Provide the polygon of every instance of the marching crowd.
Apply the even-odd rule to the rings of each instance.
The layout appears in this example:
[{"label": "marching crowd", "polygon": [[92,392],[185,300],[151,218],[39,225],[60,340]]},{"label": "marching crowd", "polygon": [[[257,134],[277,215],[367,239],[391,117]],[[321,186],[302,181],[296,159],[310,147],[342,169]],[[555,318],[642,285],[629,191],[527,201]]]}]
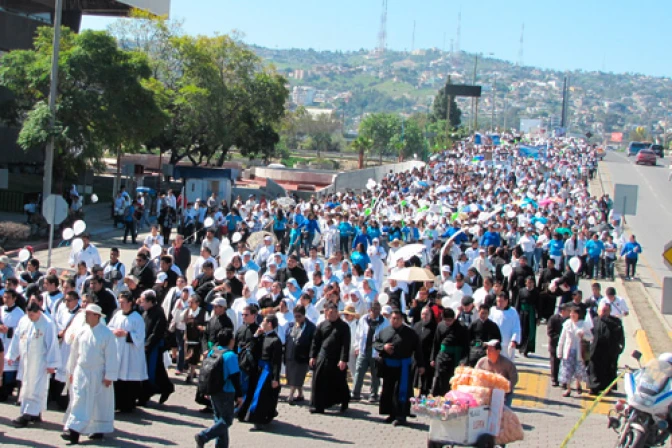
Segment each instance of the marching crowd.
[{"label": "marching crowd", "polygon": [[[517,352],[526,357],[537,350],[537,325],[547,325],[553,386],[566,387],[565,396],[585,384],[593,394],[604,391],[616,377],[617,359],[624,346],[622,319],[628,307],[611,286],[602,293],[599,279],[613,279],[616,258],[625,258],[628,277],[633,276],[641,249],[634,236],[624,237],[622,217],[613,211],[610,196],[592,197],[587,187],[598,166],[594,147],[571,139],[553,139],[537,157],[524,157],[507,137],[504,144],[490,149],[465,141],[409,171],[389,174],[363,191],[339,192],[305,200],[286,198],[236,198],[230,205],[214,196],[192,204],[170,192],[157,199],[158,225],[152,227],[128,268],[119,259],[119,249],[112,248],[105,263],[87,233],[81,236],[84,245],[69,256],[75,273],[58,276],[54,267],[41,271],[40,261],[32,256],[14,266],[8,256],[0,255],[0,275],[4,305],[0,310],[0,348],[5,356],[0,401],[16,400],[22,406],[14,423],[18,428],[37,423],[50,400],[66,412],[63,438],[76,444],[82,434],[95,439],[113,431],[115,412],[131,412],[156,396],[164,404],[175,390],[166,369],[196,385],[195,400],[215,415],[215,425],[195,435],[197,447],[217,438],[217,447],[228,446],[228,428],[235,419],[253,424],[250,430],[263,430],[277,417],[280,390],[286,383],[288,405],[303,404],[306,379],[311,370],[310,413],[320,414],[334,406],[346,413],[350,400],[363,400],[364,377],[370,373],[369,402],[377,402],[387,424],[405,425],[415,388],[423,395],[447,393],[456,366],[467,365],[500,373],[516,385],[518,377],[514,361]],[[150,224],[137,208],[143,198],[132,199],[123,189],[115,202],[115,214],[135,243],[138,223]],[[591,292],[584,295],[578,286],[580,277],[593,279]],[[179,230],[171,241],[172,226]],[[513,391],[505,399],[510,407]]]}]

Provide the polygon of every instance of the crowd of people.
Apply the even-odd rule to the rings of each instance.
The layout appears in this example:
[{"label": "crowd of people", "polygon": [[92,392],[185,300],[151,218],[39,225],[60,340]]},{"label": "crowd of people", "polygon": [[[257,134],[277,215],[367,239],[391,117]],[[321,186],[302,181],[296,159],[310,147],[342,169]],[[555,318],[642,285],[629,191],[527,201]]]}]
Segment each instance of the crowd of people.
[{"label": "crowd of people", "polygon": [[[602,294],[599,279],[613,279],[616,258],[623,257],[632,277],[641,249],[634,236],[625,240],[622,217],[613,211],[610,196],[593,197],[587,187],[598,166],[594,147],[571,139],[551,139],[537,157],[523,157],[509,135],[503,145],[487,148],[465,141],[431,159],[428,164],[369,183],[366,190],[339,192],[305,200],[294,198],[237,198],[229,205],[215,196],[192,204],[170,192],[157,198],[158,225],[152,227],[128,268],[119,260],[119,248],[112,248],[105,262],[87,234],[82,235],[83,247],[71,253],[69,262],[76,273],[58,276],[54,267],[41,272],[39,259],[31,257],[15,266],[7,256],[0,256],[3,302],[0,314],[0,345],[5,359],[0,401],[17,400],[21,405],[16,427],[37,423],[50,400],[66,412],[63,438],[77,444],[81,434],[97,440],[113,430],[115,412],[131,412],[156,396],[162,405],[176,389],[168,373],[196,386],[195,400],[215,416],[215,425],[195,435],[197,447],[217,438],[217,447],[228,446],[228,428],[235,419],[252,424],[251,430],[264,430],[277,417],[280,389],[286,384],[288,405],[305,403],[304,386],[311,371],[310,413],[321,414],[335,405],[343,414],[351,401],[363,400],[364,377],[371,375],[368,398],[393,426],[407,424],[412,394],[444,395],[457,365],[468,365],[502,374],[513,384],[505,400],[510,407],[518,377],[514,361],[517,351],[526,358],[537,351],[537,325],[547,325],[553,385],[582,393],[583,383],[595,394],[607,388],[616,376],[617,359],[624,346],[622,319],[628,307],[611,286]],[[124,242],[136,243],[138,223],[149,220],[123,189],[114,204],[116,220],[125,223]],[[423,268],[429,277],[426,281],[403,280],[409,268]],[[591,293],[584,298],[578,281],[583,277],[593,280]]]}]

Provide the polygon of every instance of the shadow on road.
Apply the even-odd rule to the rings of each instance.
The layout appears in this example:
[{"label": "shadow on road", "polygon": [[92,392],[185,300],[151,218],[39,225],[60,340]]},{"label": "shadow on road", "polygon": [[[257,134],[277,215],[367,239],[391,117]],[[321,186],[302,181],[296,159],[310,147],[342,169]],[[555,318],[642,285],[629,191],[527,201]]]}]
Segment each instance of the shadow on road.
[{"label": "shadow on road", "polygon": [[343,444],[354,445],[355,443],[334,438],[332,434],[300,426],[284,421],[279,421],[277,420],[268,426],[268,432],[277,435],[282,435],[297,438],[303,438],[323,441],[336,444]]}]

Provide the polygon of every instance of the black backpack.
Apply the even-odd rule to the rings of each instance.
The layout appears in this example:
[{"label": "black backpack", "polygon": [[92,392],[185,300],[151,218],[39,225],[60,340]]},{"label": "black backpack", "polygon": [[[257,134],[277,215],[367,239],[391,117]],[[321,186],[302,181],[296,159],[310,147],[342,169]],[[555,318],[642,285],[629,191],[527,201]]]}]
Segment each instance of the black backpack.
[{"label": "black backpack", "polygon": [[211,395],[217,393],[222,392],[224,387],[225,381],[223,374],[224,363],[223,356],[226,350],[215,348],[213,348],[212,354],[208,356],[203,360],[198,379],[198,392],[204,395]]},{"label": "black backpack", "polygon": [[257,368],[257,364],[254,358],[250,345],[240,348],[238,355],[239,367],[242,372],[250,376]]}]

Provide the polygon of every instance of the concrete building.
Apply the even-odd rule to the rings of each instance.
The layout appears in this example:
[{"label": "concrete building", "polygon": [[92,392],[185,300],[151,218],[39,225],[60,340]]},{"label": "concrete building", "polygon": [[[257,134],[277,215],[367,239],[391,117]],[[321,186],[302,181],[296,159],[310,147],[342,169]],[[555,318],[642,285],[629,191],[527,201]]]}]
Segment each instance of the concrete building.
[{"label": "concrete building", "polygon": [[307,86],[296,86],[292,88],[292,93],[291,95],[293,103],[300,106],[309,106],[313,104],[317,90],[313,87]]}]

